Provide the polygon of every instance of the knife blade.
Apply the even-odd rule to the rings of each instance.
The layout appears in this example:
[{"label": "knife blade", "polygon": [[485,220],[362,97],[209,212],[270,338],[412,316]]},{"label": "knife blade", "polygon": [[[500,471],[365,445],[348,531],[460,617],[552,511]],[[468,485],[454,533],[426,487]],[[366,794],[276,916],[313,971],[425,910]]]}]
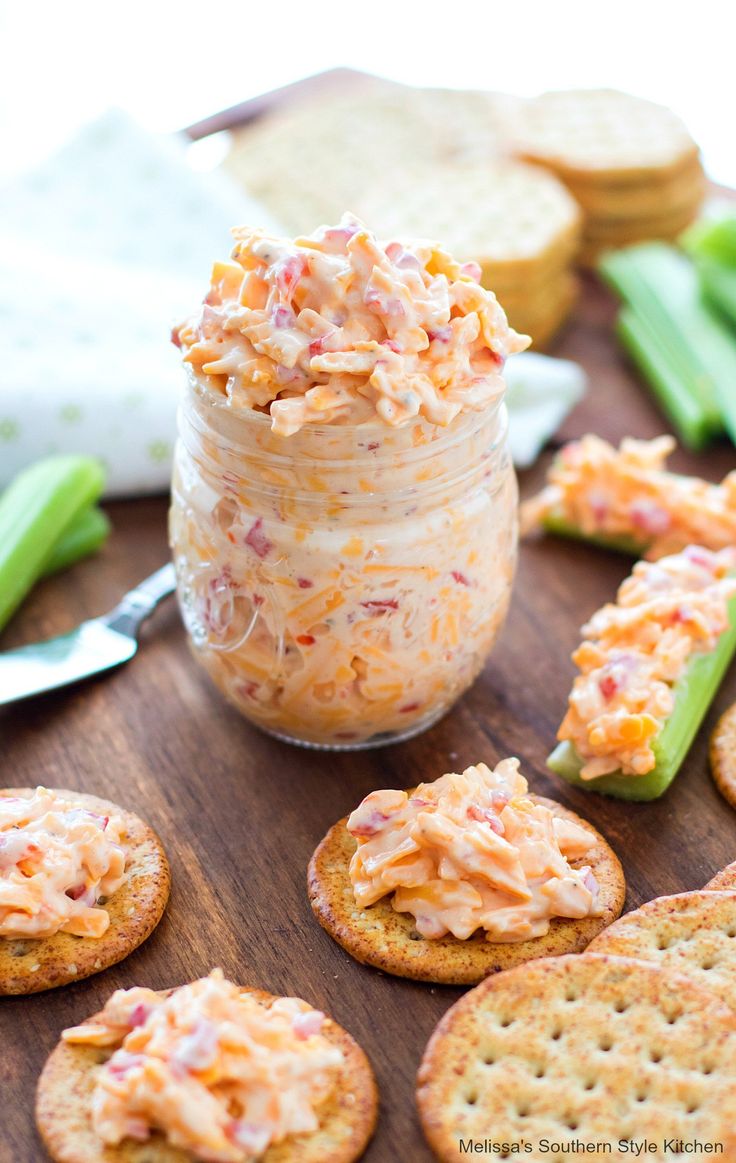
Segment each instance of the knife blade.
[{"label": "knife blade", "polygon": [[0,653],[0,706],[72,684],[128,662],[136,653],[138,647],[137,636],[143,621],[152,614],[157,605],[175,589],[174,566],[170,564],[157,571],[124,596],[120,603],[109,613],[85,622],[68,633],[43,641]]}]

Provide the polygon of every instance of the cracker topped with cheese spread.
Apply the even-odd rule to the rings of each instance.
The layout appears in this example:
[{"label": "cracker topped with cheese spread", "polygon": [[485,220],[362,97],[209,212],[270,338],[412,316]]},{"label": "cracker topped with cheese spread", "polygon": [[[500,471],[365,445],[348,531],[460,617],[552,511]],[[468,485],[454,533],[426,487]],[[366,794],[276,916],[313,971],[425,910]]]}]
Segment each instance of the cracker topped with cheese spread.
[{"label": "cracker topped with cheese spread", "polygon": [[506,759],[493,770],[481,764],[422,785],[412,791],[384,790],[371,793],[349,817],[335,824],[318,847],[309,865],[309,892],[312,908],[323,927],[356,959],[396,975],[447,984],[474,984],[493,972],[545,955],[580,951],[622,911],[625,888],[621,866],[608,844],[591,826],[556,802],[530,795],[516,759]]},{"label": "cracker topped with cheese spread", "polygon": [[129,954],[148,937],[163,915],[170,891],[170,873],[164,850],[154,831],[136,815],[95,796],[41,787],[0,790],[0,994],[26,994],[73,982],[109,967]]}]

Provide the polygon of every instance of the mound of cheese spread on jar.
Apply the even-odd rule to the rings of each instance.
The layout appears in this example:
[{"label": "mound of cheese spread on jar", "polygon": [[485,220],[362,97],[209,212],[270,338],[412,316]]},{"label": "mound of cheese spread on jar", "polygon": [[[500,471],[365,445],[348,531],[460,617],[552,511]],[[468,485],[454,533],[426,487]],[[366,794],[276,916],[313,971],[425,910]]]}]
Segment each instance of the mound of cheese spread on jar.
[{"label": "mound of cheese spread on jar", "polygon": [[694,656],[714,650],[720,635],[729,627],[729,602],[736,594],[736,578],[727,575],[736,569],[736,549],[724,549],[716,553],[692,545],[679,554],[650,563],[639,562],[619,589],[616,604],[606,604],[582,629],[586,639],[572,656],[581,673],[574,681],[567,713],[558,732],[558,739],[571,741],[585,762],[580,773],[584,780],[615,772],[633,776],[644,775],[656,766],[653,744],[675,706],[675,686]]},{"label": "mound of cheese spread on jar", "polygon": [[712,484],[695,477],[683,476],[666,471],[666,460],[677,445],[670,435],[647,441],[624,438],[618,450],[594,434],[565,445],[550,467],[547,487],[521,506],[522,533],[529,533],[550,517],[562,518],[585,536],[626,537],[646,547],[646,557],[652,561],[693,544],[716,550],[736,544],[736,471],[729,473],[721,484]]},{"label": "mound of cheese spread on jar", "polygon": [[507,355],[524,349],[530,340],[512,331],[494,295],[479,285],[480,270],[475,263],[459,264],[434,243],[381,243],[356,219],[346,214],[338,226],[322,227],[309,236],[293,240],[270,237],[259,230],[236,228],[232,261],[214,263],[210,288],[201,310],[172,334],[191,367],[236,408],[270,412],[273,430],[286,437],[308,424],[362,424],[376,419],[394,427],[421,415],[433,424],[447,425],[462,411],[483,409],[503,392],[502,368]]},{"label": "mound of cheese spread on jar", "polygon": [[125,881],[126,850],[123,841],[125,827],[122,819],[116,815],[100,816],[72,798],[67,798],[40,786],[30,797],[0,797],[0,937],[49,937],[59,932],[98,939],[107,931],[110,922],[107,910],[97,906],[97,899],[110,897]]},{"label": "mound of cheese spread on jar", "polygon": [[165,996],[143,987],[115,991],[102,1012],[84,1025],[63,1031],[65,1042],[113,1048],[112,1056],[99,1068],[92,1098],[92,1126],[105,1144],[116,1145],[127,1139],[145,1142],[153,1131],[161,1131],[170,1143],[209,1163],[248,1163],[287,1136],[314,1132],[320,1126],[316,1108],[332,1093],[344,1055],[321,1034],[325,1015],[296,998],[280,998],[266,1006],[225,979],[220,969]]},{"label": "mound of cheese spread on jar", "polygon": [[571,868],[570,860],[578,861],[596,844],[593,835],[574,822],[555,817],[550,809],[527,798],[528,783],[519,771],[518,759],[503,760],[491,771],[484,763],[420,786],[412,793],[387,789],[370,793],[348,819],[347,827],[358,843],[349,868],[357,905],[366,908],[391,892],[393,909],[413,914],[420,935],[437,939],[448,933],[465,940],[480,929],[494,942],[518,942],[547,934],[552,917],[582,918],[600,914],[597,885],[589,867]]}]

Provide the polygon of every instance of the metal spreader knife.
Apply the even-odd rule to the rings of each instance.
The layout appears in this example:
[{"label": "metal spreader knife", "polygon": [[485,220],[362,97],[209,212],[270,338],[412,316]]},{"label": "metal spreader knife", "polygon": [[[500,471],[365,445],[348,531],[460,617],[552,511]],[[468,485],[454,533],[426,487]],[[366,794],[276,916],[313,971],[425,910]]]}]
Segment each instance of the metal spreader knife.
[{"label": "metal spreader knife", "polygon": [[140,627],[161,601],[175,590],[175,573],[173,564],[168,564],[157,571],[133,589],[108,613],[85,622],[66,634],[41,642],[0,653],[0,706],[69,685],[116,667],[130,660],[136,653],[138,646],[137,638]]}]

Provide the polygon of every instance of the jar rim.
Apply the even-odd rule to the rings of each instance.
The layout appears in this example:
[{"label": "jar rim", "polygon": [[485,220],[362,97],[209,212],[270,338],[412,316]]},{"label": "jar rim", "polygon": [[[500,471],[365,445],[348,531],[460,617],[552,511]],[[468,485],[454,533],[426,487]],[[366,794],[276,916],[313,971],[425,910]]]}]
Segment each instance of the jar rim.
[{"label": "jar rim", "polygon": [[[436,438],[411,447],[390,449],[384,452],[377,451],[372,454],[372,463],[377,466],[394,461],[397,455],[410,454],[415,461],[419,462],[451,449],[454,443],[462,441],[468,434],[468,428],[486,423],[495,417],[504,422],[506,414],[504,403],[506,392],[502,392],[482,409],[462,411],[446,426],[433,424],[424,417],[418,415],[403,425],[390,426],[376,418],[358,425],[337,424],[306,424],[291,436],[279,436],[274,433],[274,439],[284,441],[284,452],[248,449],[249,459],[263,459],[273,465],[290,464],[300,455],[298,450],[289,451],[288,442],[294,438],[322,440],[340,438],[346,442],[359,437],[372,438],[377,434],[409,433],[419,427],[425,426],[438,432]],[[250,409],[232,409],[227,398],[213,391],[204,377],[185,364],[185,369],[190,390],[197,396],[205,407],[213,409],[236,424],[242,424],[245,432],[250,427],[263,430],[264,435],[272,431],[270,415]],[[330,457],[329,464],[336,469],[354,465],[354,457]]]}]

